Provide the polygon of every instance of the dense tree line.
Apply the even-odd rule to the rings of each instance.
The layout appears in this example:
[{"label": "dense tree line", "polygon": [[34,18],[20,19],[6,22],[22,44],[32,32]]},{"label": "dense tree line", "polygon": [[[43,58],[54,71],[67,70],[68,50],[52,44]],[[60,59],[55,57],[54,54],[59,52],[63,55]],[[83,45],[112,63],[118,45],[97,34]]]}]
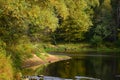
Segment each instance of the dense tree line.
[{"label": "dense tree line", "polygon": [[1,27],[0,28],[0,32],[1,36],[0,37],[4,42],[8,44],[17,43],[19,38],[20,39],[26,37],[30,39],[32,42],[39,41],[50,41],[51,39],[55,41],[70,42],[79,42],[83,40],[87,39],[87,41],[96,39],[109,41],[110,38],[111,42],[113,39],[117,38],[117,34],[119,27],[117,26],[116,28],[116,20],[114,16],[116,15],[117,2],[114,0],[43,0],[45,1],[37,0],[30,1],[28,0],[15,0],[17,1],[11,0],[6,0],[8,1],[1,0],[0,3],[1,4],[0,8],[0,23]]}]

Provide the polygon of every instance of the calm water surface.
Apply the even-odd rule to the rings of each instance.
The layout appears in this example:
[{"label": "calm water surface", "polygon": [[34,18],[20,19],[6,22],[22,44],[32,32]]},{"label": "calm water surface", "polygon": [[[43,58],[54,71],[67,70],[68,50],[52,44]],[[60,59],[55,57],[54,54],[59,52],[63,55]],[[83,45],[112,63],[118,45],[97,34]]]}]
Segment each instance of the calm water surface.
[{"label": "calm water surface", "polygon": [[[73,53],[75,54],[68,54],[66,55],[73,57],[69,60],[61,61],[54,63],[51,64],[43,68],[43,70],[39,72],[37,71],[39,75],[43,74],[41,75],[51,76],[65,78],[69,78],[73,79],[76,76],[85,76],[89,77],[98,78],[102,80],[120,80],[120,57],[119,53],[108,53],[104,54],[98,53],[89,53],[79,54]],[[63,53],[62,55],[64,55]]]}]

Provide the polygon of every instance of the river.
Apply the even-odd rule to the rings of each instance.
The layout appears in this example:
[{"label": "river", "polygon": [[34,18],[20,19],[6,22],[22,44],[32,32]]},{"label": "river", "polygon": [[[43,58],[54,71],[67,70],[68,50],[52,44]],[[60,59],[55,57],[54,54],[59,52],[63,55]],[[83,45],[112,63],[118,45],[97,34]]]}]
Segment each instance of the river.
[{"label": "river", "polygon": [[[74,79],[76,75],[77,76],[81,76],[85,77],[96,78],[102,80],[120,80],[120,54],[118,53],[110,52],[112,53],[91,52],[85,52],[83,53],[71,53],[67,54],[63,53],[57,53],[58,56],[59,55],[67,55],[71,57],[71,59],[57,62],[49,64],[49,65],[43,67],[42,70],[38,68],[36,71],[37,71],[37,75],[42,75],[56,77],[70,79]],[[56,55],[56,53],[54,54],[52,55]],[[84,79],[87,80],[89,79]]]}]

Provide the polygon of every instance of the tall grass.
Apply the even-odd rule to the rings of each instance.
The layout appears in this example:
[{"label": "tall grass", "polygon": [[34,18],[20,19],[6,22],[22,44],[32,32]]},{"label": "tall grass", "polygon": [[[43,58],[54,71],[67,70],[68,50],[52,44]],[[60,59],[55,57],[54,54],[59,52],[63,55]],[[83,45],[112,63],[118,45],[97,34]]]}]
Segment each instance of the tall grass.
[{"label": "tall grass", "polygon": [[46,52],[66,52],[64,53],[69,52],[67,53],[72,52],[79,52],[88,51],[86,52],[90,51],[94,52],[92,51],[106,52],[116,52],[120,51],[119,48],[115,48],[112,44],[112,46],[106,46],[105,44],[98,47],[99,46],[96,47],[88,43],[82,43],[74,44],[70,43],[72,44],[62,44],[54,45],[48,44],[44,44]]},{"label": "tall grass", "polygon": [[6,54],[6,51],[1,48],[0,49],[0,80],[13,80],[14,73],[13,70],[12,62],[9,55],[7,58]]},{"label": "tall grass", "polygon": [[34,45],[36,50],[35,53],[38,57],[45,61],[47,56],[49,55],[46,53],[44,46],[45,48],[44,44],[41,43],[39,44]]},{"label": "tall grass", "polygon": [[50,45],[46,44],[45,46],[46,46],[45,50],[48,52],[75,52],[84,51],[89,50],[87,51],[91,50],[90,45],[88,44],[74,44],[70,43],[72,44],[62,44],[54,45],[48,44]]},{"label": "tall grass", "polygon": [[23,42],[15,44],[10,45],[6,45],[3,41],[0,41],[0,80],[22,80],[19,78],[23,75],[21,74],[22,66],[23,61],[27,59],[27,58],[31,58],[33,53],[34,55],[37,50],[35,46],[33,46],[35,45],[29,42]]}]

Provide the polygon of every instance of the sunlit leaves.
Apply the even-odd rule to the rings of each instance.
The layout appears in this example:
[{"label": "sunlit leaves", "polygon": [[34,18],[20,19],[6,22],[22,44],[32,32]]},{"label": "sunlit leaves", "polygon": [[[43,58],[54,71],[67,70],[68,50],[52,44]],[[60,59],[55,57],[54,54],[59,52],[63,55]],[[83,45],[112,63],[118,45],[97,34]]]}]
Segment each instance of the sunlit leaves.
[{"label": "sunlit leaves", "polygon": [[67,7],[67,9],[69,13],[68,17],[66,18],[68,19],[63,20],[63,21],[60,28],[58,28],[59,32],[59,33],[57,32],[60,37],[65,39],[65,41],[79,41],[85,38],[83,37],[84,33],[88,31],[92,25],[92,19],[91,21],[93,13],[93,9],[91,9],[91,5],[89,5],[87,1],[83,0],[65,0],[65,3]]},{"label": "sunlit leaves", "polygon": [[[55,13],[54,12],[53,6],[46,0],[47,1],[46,4],[43,0],[42,2],[36,1],[32,1],[32,4],[31,1],[19,0],[5,0],[7,1],[2,0],[1,2],[0,0],[1,5],[0,8],[1,6],[0,13],[0,21],[1,19],[0,26],[1,24],[0,31],[2,32],[0,32],[2,39],[3,39],[7,42],[11,41],[12,39],[13,43],[15,39],[16,40],[23,36],[23,35],[27,35],[28,34],[29,26],[30,25],[32,25],[41,29],[43,29],[47,28],[51,30],[52,31],[54,31],[58,25],[58,20]],[[39,3],[36,3],[37,2]],[[44,5],[45,4],[47,5]],[[48,5],[50,6],[47,6]]]},{"label": "sunlit leaves", "polygon": [[58,16],[60,16],[64,19],[66,19],[69,14],[68,9],[65,3],[65,0],[50,0],[51,4],[54,6],[55,10],[55,12],[56,12]]},{"label": "sunlit leaves", "polygon": [[89,5],[93,7],[98,7],[100,4],[99,0],[86,0],[84,1],[88,2]]},{"label": "sunlit leaves", "polygon": [[77,24],[75,24],[79,26],[77,27],[80,27],[81,31],[86,31],[90,28],[88,27],[92,25],[92,23],[90,19],[91,17],[89,12],[90,12],[89,6],[88,5],[86,1],[82,0],[77,0],[79,1],[75,0],[71,0],[71,2],[69,1],[68,0],[68,4],[69,2],[68,7],[70,11],[68,12],[70,12],[70,16],[72,19],[70,20],[74,20]]}]

